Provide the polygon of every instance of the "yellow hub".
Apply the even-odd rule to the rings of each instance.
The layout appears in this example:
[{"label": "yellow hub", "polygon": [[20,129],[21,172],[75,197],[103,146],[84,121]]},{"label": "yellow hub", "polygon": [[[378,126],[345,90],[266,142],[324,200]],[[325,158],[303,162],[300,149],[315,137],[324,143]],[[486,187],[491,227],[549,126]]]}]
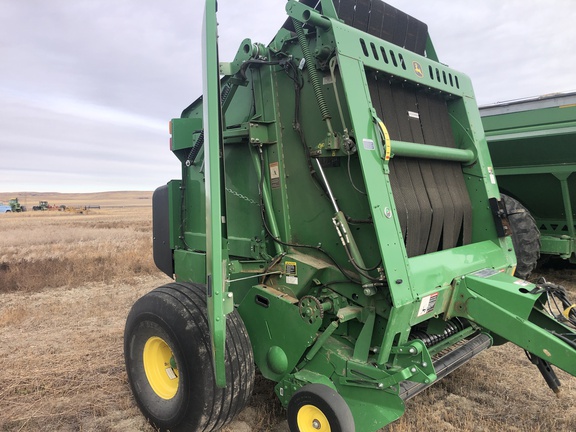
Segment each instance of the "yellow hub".
[{"label": "yellow hub", "polygon": [[171,348],[161,337],[153,336],[146,341],[143,352],[143,360],[144,370],[149,383],[153,390],[160,398],[168,400],[172,398],[176,395],[178,388],[178,370]]},{"label": "yellow hub", "polygon": [[313,405],[303,405],[297,413],[297,424],[300,432],[315,432],[319,431],[324,432],[330,432],[331,428],[327,418],[320,409]]}]

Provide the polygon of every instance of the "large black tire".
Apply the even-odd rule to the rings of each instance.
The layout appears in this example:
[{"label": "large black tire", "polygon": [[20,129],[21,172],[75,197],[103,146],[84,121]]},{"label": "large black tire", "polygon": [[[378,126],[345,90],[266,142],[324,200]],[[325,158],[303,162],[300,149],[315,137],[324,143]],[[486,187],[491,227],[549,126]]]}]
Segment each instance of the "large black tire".
[{"label": "large black tire", "polygon": [[288,424],[291,432],[355,432],[354,420],[350,409],[343,398],[334,389],[322,384],[308,384],[301,388],[293,395],[288,404],[287,411]]},{"label": "large black tire", "polygon": [[206,291],[205,286],[193,284],[171,283],[160,287],[140,298],[133,306],[127,318],[124,337],[124,352],[128,379],[137,404],[150,423],[160,431],[211,431],[220,429],[232,420],[246,404],[252,393],[254,381],[254,359],[249,337],[243,322],[236,310],[227,316],[226,359],[226,372],[227,388],[216,387],[212,362],[212,350],[207,316]]},{"label": "large black tire", "polygon": [[540,234],[536,222],[530,213],[520,202],[513,198],[504,194],[500,194],[505,204],[512,232],[512,240],[517,260],[517,264],[515,276],[524,279],[528,278],[532,272],[536,267],[540,254]]}]

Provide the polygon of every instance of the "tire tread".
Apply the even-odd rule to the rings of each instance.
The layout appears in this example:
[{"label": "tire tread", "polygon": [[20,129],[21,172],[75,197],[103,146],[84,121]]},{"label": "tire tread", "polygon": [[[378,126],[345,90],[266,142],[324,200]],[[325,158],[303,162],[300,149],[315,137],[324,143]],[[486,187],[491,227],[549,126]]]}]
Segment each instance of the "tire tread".
[{"label": "tire tread", "polygon": [[517,264],[515,276],[525,279],[529,277],[532,272],[536,267],[540,256],[540,234],[535,220],[527,209],[517,200],[505,194],[500,194],[505,204],[509,220],[512,230],[512,239],[517,260]]}]

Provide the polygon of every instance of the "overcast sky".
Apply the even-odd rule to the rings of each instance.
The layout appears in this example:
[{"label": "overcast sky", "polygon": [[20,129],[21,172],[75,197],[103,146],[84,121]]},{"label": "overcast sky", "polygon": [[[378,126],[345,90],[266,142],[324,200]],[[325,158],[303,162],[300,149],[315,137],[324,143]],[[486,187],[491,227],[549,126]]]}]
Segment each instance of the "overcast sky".
[{"label": "overcast sky", "polygon": [[[82,192],[117,190],[152,190],[179,175],[179,163],[169,150],[168,122],[201,94],[200,34],[202,24],[203,0],[0,0],[0,192],[37,191]],[[479,105],[530,96],[576,90],[576,1],[569,0],[388,0],[391,4],[427,23],[434,44],[441,61],[471,76]],[[285,19],[284,0],[219,0],[220,59],[225,62],[232,59],[242,39],[249,37],[255,42],[269,43]]]}]

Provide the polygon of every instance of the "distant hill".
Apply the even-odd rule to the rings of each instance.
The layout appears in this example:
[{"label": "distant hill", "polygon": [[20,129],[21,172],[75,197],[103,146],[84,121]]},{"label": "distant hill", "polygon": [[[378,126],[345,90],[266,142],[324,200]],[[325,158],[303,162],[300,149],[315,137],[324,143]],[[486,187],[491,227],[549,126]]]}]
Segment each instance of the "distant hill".
[{"label": "distant hill", "polygon": [[41,201],[48,201],[49,205],[84,206],[99,206],[110,207],[122,206],[126,207],[139,206],[151,206],[152,191],[111,191],[107,192],[81,193],[38,192],[0,192],[0,202],[8,203],[9,200],[17,197],[22,205],[25,205],[30,210]]}]

